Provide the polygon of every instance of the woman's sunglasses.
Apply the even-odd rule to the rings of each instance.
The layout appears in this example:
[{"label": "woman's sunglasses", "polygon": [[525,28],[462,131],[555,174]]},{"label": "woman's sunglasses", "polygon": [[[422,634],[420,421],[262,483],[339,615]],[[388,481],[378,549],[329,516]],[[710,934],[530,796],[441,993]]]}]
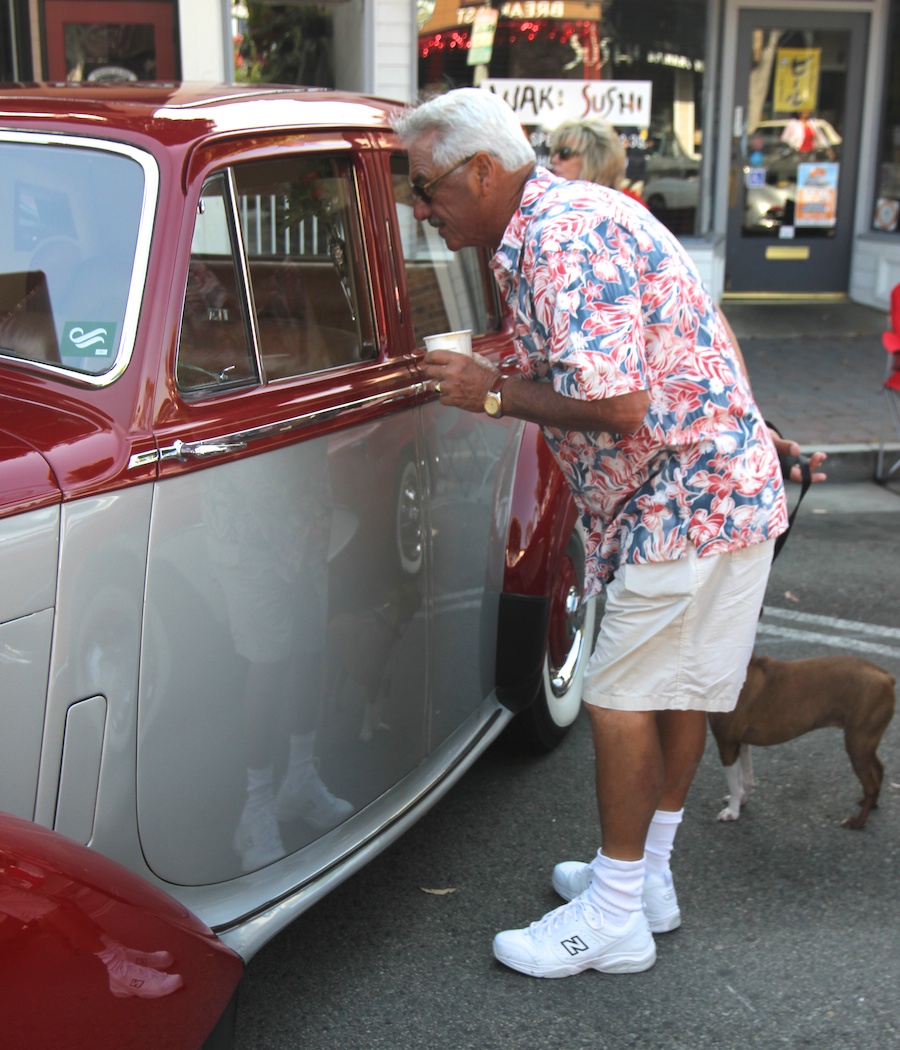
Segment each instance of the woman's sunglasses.
[{"label": "woman's sunglasses", "polygon": [[561,161],[565,161],[573,157],[582,155],[579,152],[570,147],[563,147],[553,152],[552,157],[558,157]]}]

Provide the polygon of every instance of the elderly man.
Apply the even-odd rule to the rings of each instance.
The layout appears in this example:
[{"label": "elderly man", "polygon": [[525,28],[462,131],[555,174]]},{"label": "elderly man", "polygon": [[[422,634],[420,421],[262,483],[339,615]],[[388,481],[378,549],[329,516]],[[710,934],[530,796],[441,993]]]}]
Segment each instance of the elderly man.
[{"label": "elderly man", "polygon": [[450,249],[482,244],[493,251],[492,269],[514,317],[520,375],[506,377],[483,359],[438,351],[426,355],[424,369],[444,404],[496,417],[507,415],[539,424],[583,515],[588,535],[586,598],[608,583],[606,611],[585,680],[584,700],[592,725],[602,846],[591,863],[564,862],[553,870],[553,887],[569,902],[525,929],[501,932],[494,938],[494,956],[508,966],[532,976],[562,977],[588,969],[630,973],[652,967],[656,956],[652,933],[675,929],[681,916],[668,863],[685,799],[705,746],[707,712],[732,709],[745,676],[777,535],[788,526],[782,479],[774,442],[753,400],[737,343],[680,244],[645,208],[611,189],[563,180],[536,166],[534,153],[509,106],[491,92],[461,88],[396,114],[394,127],[408,151],[416,217],[435,227]]}]

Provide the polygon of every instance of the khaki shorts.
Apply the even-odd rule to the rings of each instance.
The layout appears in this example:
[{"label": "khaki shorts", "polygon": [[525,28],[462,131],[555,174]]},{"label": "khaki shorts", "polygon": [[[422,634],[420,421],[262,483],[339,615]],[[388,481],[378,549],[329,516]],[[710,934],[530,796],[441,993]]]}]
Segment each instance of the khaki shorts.
[{"label": "khaki shorts", "polygon": [[691,544],[685,557],[676,561],[621,565],[609,586],[597,644],[585,673],[584,702],[614,710],[696,710],[722,712],[733,710],[745,678],[773,556],[774,540],[738,550],[700,558]]}]

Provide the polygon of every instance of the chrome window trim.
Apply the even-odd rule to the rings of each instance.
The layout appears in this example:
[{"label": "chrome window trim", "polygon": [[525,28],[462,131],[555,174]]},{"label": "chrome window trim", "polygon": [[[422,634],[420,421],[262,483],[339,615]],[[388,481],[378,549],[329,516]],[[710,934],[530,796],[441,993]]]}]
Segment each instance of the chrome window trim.
[{"label": "chrome window trim", "polygon": [[140,165],[144,176],[144,186],[135,252],[118,352],[113,368],[101,375],[93,376],[58,365],[5,355],[0,350],[0,359],[15,365],[25,366],[94,388],[101,388],[112,384],[126,369],[133,355],[145,283],[148,270],[153,227],[159,196],[160,177],[157,162],[151,154],[128,143],[64,134],[21,132],[0,129],[0,142],[16,142],[32,145],[65,146],[117,154],[129,158]]},{"label": "chrome window trim", "polygon": [[331,421],[361,410],[378,406],[390,406],[410,402],[415,405],[428,388],[424,382],[416,382],[403,388],[369,396],[327,408],[320,409],[281,421],[242,431],[237,431],[189,442],[177,440],[170,445],[133,455],[129,461],[129,470],[169,460],[206,459],[243,450],[251,443],[284,434],[302,430],[314,425]]},{"label": "chrome window trim", "polygon": [[[249,324],[249,332],[256,369],[256,385],[267,385],[267,378],[262,358],[255,299],[249,271],[249,261],[239,208],[236,178],[233,163],[224,168],[228,193],[228,214],[233,254],[236,254],[242,287],[241,291],[243,298],[242,306],[246,307]],[[216,177],[217,173],[204,181],[201,190],[201,198],[204,189],[211,179]]]}]

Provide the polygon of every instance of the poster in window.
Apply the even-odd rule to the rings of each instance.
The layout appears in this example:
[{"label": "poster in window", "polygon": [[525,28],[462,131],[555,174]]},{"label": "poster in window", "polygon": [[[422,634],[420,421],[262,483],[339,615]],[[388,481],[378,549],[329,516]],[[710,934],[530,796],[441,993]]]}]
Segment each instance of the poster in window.
[{"label": "poster in window", "polygon": [[836,223],[837,190],[840,166],[839,162],[806,162],[798,164],[798,171],[795,210],[795,227],[834,227]]}]

